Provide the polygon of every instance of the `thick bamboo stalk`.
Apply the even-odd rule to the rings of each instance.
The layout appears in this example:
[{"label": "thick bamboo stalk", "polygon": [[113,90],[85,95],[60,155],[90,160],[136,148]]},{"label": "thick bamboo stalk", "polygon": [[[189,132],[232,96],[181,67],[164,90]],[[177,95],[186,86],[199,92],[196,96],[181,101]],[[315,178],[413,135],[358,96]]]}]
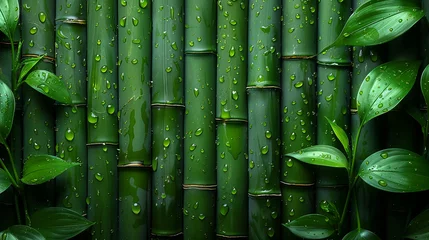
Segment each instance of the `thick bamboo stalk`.
[{"label": "thick bamboo stalk", "polygon": [[117,239],[118,233],[118,208],[117,201],[118,197],[117,176],[118,121],[117,117],[118,107],[118,83],[117,79],[116,16],[117,2],[110,0],[101,2],[93,0],[88,2],[88,20],[87,24],[88,48],[87,57],[88,61],[87,112],[88,170],[88,218],[96,223],[91,230],[91,239]]},{"label": "thick bamboo stalk", "polygon": [[216,233],[221,239],[236,238],[247,238],[248,232],[248,223],[247,219],[248,213],[248,180],[247,169],[248,163],[247,151],[248,147],[247,136],[247,123],[244,121],[218,121],[217,130],[217,179],[218,183],[217,194],[217,210]]},{"label": "thick bamboo stalk", "polygon": [[[317,53],[317,28],[318,4],[316,0],[283,0],[282,51],[282,97],[281,114],[282,128],[282,154],[293,152],[314,145],[316,141],[316,94],[316,61],[314,57]],[[290,222],[303,215],[314,213],[314,191],[313,186],[315,181],[312,167],[290,157],[283,157],[281,164],[282,223]],[[282,238],[293,239],[299,239],[286,228],[282,228]]]},{"label": "thick bamboo stalk", "polygon": [[151,37],[152,5],[151,1],[118,1],[118,15],[119,77],[119,143],[119,239],[145,239],[149,237],[150,231],[150,208],[151,167],[151,98],[150,91],[151,69]]},{"label": "thick bamboo stalk", "polygon": [[152,234],[155,237],[174,237],[182,234],[183,204],[182,176],[183,160],[183,107],[180,105],[154,104],[152,108],[153,135],[152,150],[152,167],[153,171],[152,184]]},{"label": "thick bamboo stalk", "polygon": [[[24,43],[22,47],[22,57],[25,58],[47,54],[44,61],[39,63],[37,68],[54,72],[54,49],[55,33],[54,29],[55,11],[55,0],[44,1],[40,3],[28,0],[22,0],[21,21],[22,38]],[[55,139],[54,126],[54,122],[53,101],[42,95],[29,87],[24,86],[23,91],[24,106],[23,111],[23,158],[25,159],[34,154],[54,154]],[[28,188],[27,195],[32,197],[28,197],[30,212],[43,207],[54,205],[54,182],[52,181],[41,186]]]},{"label": "thick bamboo stalk", "polygon": [[[318,63],[317,92],[317,144],[332,145],[342,150],[342,147],[332,130],[330,125],[325,118],[326,117],[334,121],[348,133],[350,132],[350,89],[351,91],[350,74],[351,57],[349,47],[335,47],[323,52],[317,56]],[[318,43],[318,51],[321,51],[335,40],[340,33],[345,23],[350,15],[352,0],[342,1],[328,0],[319,3],[318,14],[319,14],[318,25],[319,40]],[[324,201],[330,201],[335,203],[341,215],[344,205],[348,186],[348,179],[347,172],[343,169],[337,169],[320,167],[317,174],[316,208],[320,211],[319,205]],[[341,236],[332,236],[333,239],[341,238]]]},{"label": "thick bamboo stalk", "polygon": [[82,214],[86,214],[86,204],[85,200],[87,193],[87,159],[86,136],[86,49],[86,3],[82,1],[76,1],[72,3],[62,0],[57,0],[56,5],[56,74],[64,81],[70,92],[74,106],[65,106],[61,105],[56,107],[56,152],[58,156],[67,161],[80,163],[80,165],[57,177],[56,182],[56,205],[62,207],[70,208]]}]

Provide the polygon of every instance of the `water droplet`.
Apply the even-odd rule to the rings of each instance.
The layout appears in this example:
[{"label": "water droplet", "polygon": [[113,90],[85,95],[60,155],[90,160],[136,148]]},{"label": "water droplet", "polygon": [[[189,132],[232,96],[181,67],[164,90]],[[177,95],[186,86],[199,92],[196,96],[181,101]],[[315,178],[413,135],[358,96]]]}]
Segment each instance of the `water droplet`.
[{"label": "water droplet", "polygon": [[137,26],[139,22],[139,20],[133,17],[132,20],[134,26]]},{"label": "water droplet", "polygon": [[268,153],[269,149],[268,146],[263,146],[261,149],[261,153],[264,155]]},{"label": "water droplet", "polygon": [[138,214],[141,212],[141,207],[139,203],[134,203],[132,206],[132,212],[137,215]]},{"label": "water droplet", "polygon": [[254,161],[250,161],[249,164],[250,169],[253,169],[255,165]]},{"label": "water droplet", "polygon": [[46,14],[44,12],[40,12],[38,16],[39,16],[39,20],[42,24],[43,23],[46,21]]},{"label": "water droplet", "polygon": [[301,81],[297,82],[293,85],[297,88],[299,88],[303,86],[303,82]]},{"label": "water droplet", "polygon": [[275,232],[273,228],[271,227],[269,227],[267,231],[267,235],[271,238],[274,236]]},{"label": "water droplet", "polygon": [[237,194],[237,191],[235,187],[234,186],[231,192],[234,196],[235,195]]},{"label": "water droplet", "polygon": [[198,218],[201,220],[204,220],[205,219],[205,215],[204,214],[200,214]]},{"label": "water droplet", "polygon": [[265,137],[268,139],[270,139],[272,136],[271,132],[268,130],[265,132]]},{"label": "water droplet", "polygon": [[385,187],[388,185],[384,180],[379,180],[378,183],[380,186]]},{"label": "water droplet", "polygon": [[98,117],[99,116],[95,115],[92,111],[90,115],[88,115],[88,121],[89,123],[94,124],[98,122]]},{"label": "water droplet", "polygon": [[228,170],[228,164],[226,164],[224,165],[222,170],[224,171],[222,172],[227,172]]},{"label": "water droplet", "polygon": [[388,153],[382,153],[380,156],[384,159],[386,159],[388,157]]},{"label": "water droplet", "polygon": [[194,151],[196,149],[197,145],[196,144],[192,144],[189,149],[191,150],[189,151]]},{"label": "water droplet", "polygon": [[231,46],[231,47],[229,51],[229,56],[231,57],[235,56],[235,50],[234,46]]},{"label": "water droplet", "polygon": [[167,146],[168,148],[171,142],[171,140],[167,137],[166,137],[163,142],[163,146],[167,148]]},{"label": "water droplet", "polygon": [[220,209],[220,211],[221,215],[226,216],[229,211],[229,206],[227,204],[223,204]]},{"label": "water droplet", "polygon": [[65,137],[68,141],[72,141],[73,140],[75,135],[73,131],[69,128],[66,130]]},{"label": "water droplet", "polygon": [[173,50],[177,51],[178,49],[176,42],[172,42],[174,43],[171,43],[171,46]]},{"label": "water droplet", "polygon": [[232,93],[232,99],[237,100],[238,100],[239,97],[238,92],[233,90]]},{"label": "water droplet", "polygon": [[146,8],[148,4],[148,0],[140,0],[139,3],[140,3],[140,7],[145,8]]},{"label": "water droplet", "polygon": [[289,167],[293,167],[294,163],[292,159],[288,159],[287,162],[287,166]]},{"label": "water droplet", "polygon": [[37,33],[38,29],[37,27],[32,27],[30,30],[30,34],[33,35]]},{"label": "water droplet", "polygon": [[101,173],[97,173],[95,174],[94,174],[96,179],[101,182],[104,178],[102,174]]},{"label": "water droplet", "polygon": [[108,114],[112,115],[113,114],[115,113],[115,107],[112,105],[108,104],[107,106],[107,110]]},{"label": "water droplet", "polygon": [[334,74],[332,73],[330,73],[327,77],[327,78],[329,81],[333,81],[335,78]]},{"label": "water droplet", "polygon": [[170,73],[172,70],[172,68],[170,67],[168,67],[164,70],[168,73]]},{"label": "water droplet", "polygon": [[102,73],[106,73],[108,69],[106,65],[103,65],[100,70]]},{"label": "water droplet", "polygon": [[199,136],[203,133],[203,129],[202,128],[198,128],[195,132],[196,137],[197,136]]},{"label": "water droplet", "polygon": [[97,3],[95,10],[98,11],[102,8],[102,5],[98,4]]},{"label": "water droplet", "polygon": [[200,23],[201,21],[201,17],[200,16],[196,16],[196,20]]},{"label": "water droplet", "polygon": [[234,26],[238,23],[236,21],[232,19],[232,20],[229,21],[232,26]]},{"label": "water droplet", "polygon": [[194,88],[194,96],[197,97],[199,96],[199,89],[198,88]]},{"label": "water droplet", "polygon": [[166,193],[162,193],[161,196],[162,199],[165,199],[167,197]]}]

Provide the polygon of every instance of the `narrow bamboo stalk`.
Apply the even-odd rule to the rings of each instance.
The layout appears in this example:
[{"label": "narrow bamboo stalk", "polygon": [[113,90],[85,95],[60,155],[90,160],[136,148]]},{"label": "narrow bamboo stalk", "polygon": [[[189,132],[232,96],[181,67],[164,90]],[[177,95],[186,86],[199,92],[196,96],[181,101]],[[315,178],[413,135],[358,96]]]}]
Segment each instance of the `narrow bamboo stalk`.
[{"label": "narrow bamboo stalk", "polygon": [[86,136],[86,37],[86,2],[80,1],[76,1],[72,3],[62,0],[57,0],[56,5],[56,73],[65,83],[70,91],[74,106],[59,105],[56,109],[56,152],[58,156],[67,161],[81,163],[81,165],[68,171],[56,178],[56,205],[62,207],[70,208],[82,214],[86,214],[86,204],[85,200],[87,193],[87,159]]},{"label": "narrow bamboo stalk", "polygon": [[118,53],[119,59],[119,119],[119,163],[118,167],[119,181],[119,239],[148,239],[150,232],[150,217],[151,159],[151,98],[150,91],[151,69],[151,37],[152,5],[151,1],[117,1],[118,7],[118,29],[119,49]]},{"label": "narrow bamboo stalk", "polygon": [[116,16],[117,2],[112,0],[100,2],[95,0],[90,0],[88,4],[88,19],[87,23],[88,51],[87,56],[88,62],[87,109],[87,124],[88,162],[88,218],[96,223],[91,230],[91,239],[117,239],[118,233],[118,209],[117,166],[118,156],[117,152],[118,144],[118,121],[117,117],[118,105],[118,83],[117,79]]},{"label": "narrow bamboo stalk", "polygon": [[[316,94],[316,61],[314,57],[317,53],[317,28],[318,4],[316,0],[305,1],[301,0],[283,0],[282,51],[282,102],[281,106],[282,136],[282,154],[290,153],[316,144]],[[314,178],[313,169],[307,165],[288,157],[283,157],[281,164],[282,223],[290,222],[303,215],[314,213]],[[291,239],[299,239],[286,228],[282,228],[282,238]]]}]

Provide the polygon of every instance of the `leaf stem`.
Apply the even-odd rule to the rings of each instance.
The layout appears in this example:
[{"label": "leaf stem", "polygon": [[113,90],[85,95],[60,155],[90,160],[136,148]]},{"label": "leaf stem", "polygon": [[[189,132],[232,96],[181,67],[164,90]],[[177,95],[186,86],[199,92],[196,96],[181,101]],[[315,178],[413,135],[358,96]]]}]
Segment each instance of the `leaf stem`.
[{"label": "leaf stem", "polygon": [[15,209],[17,217],[18,223],[18,224],[22,225],[21,213],[19,205],[19,200],[18,196],[19,196],[16,192],[14,195]]},{"label": "leaf stem", "polygon": [[360,125],[357,132],[356,137],[354,142],[352,142],[352,157],[350,165],[349,183],[349,187],[346,199],[341,218],[339,225],[339,229],[341,229],[341,227],[344,221],[348,207],[352,191],[357,180],[358,175],[354,177],[354,168],[356,157],[357,148],[359,139],[363,125],[361,123]]},{"label": "leaf stem", "polygon": [[19,180],[20,178],[17,172],[15,165],[14,160],[9,147],[8,144],[5,144],[5,147],[8,153],[9,158],[12,168],[17,184],[18,182],[19,184]]},{"label": "leaf stem", "polygon": [[19,187],[15,180],[11,174],[10,172],[5,165],[3,160],[0,159],[0,164],[3,169],[6,173],[13,186],[18,189],[19,189]]}]

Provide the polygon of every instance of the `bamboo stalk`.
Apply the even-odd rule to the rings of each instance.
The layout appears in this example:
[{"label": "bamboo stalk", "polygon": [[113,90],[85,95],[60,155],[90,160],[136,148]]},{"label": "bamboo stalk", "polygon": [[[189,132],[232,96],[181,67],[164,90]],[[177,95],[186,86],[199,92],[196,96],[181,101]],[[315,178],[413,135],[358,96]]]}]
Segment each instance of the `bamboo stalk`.
[{"label": "bamboo stalk", "polygon": [[150,234],[151,176],[151,98],[150,91],[151,69],[151,37],[152,5],[151,1],[118,1],[118,8],[119,82],[119,157],[119,239],[148,239]]},{"label": "bamboo stalk", "polygon": [[87,124],[88,162],[88,218],[96,223],[91,230],[91,239],[117,239],[118,233],[118,223],[117,219],[118,213],[117,163],[118,159],[117,149],[118,145],[118,121],[117,117],[118,105],[117,91],[118,85],[117,77],[116,18],[117,3],[111,0],[101,2],[92,0],[87,4],[88,10],[87,35],[88,39],[88,52],[87,56],[88,62],[87,107]]}]

